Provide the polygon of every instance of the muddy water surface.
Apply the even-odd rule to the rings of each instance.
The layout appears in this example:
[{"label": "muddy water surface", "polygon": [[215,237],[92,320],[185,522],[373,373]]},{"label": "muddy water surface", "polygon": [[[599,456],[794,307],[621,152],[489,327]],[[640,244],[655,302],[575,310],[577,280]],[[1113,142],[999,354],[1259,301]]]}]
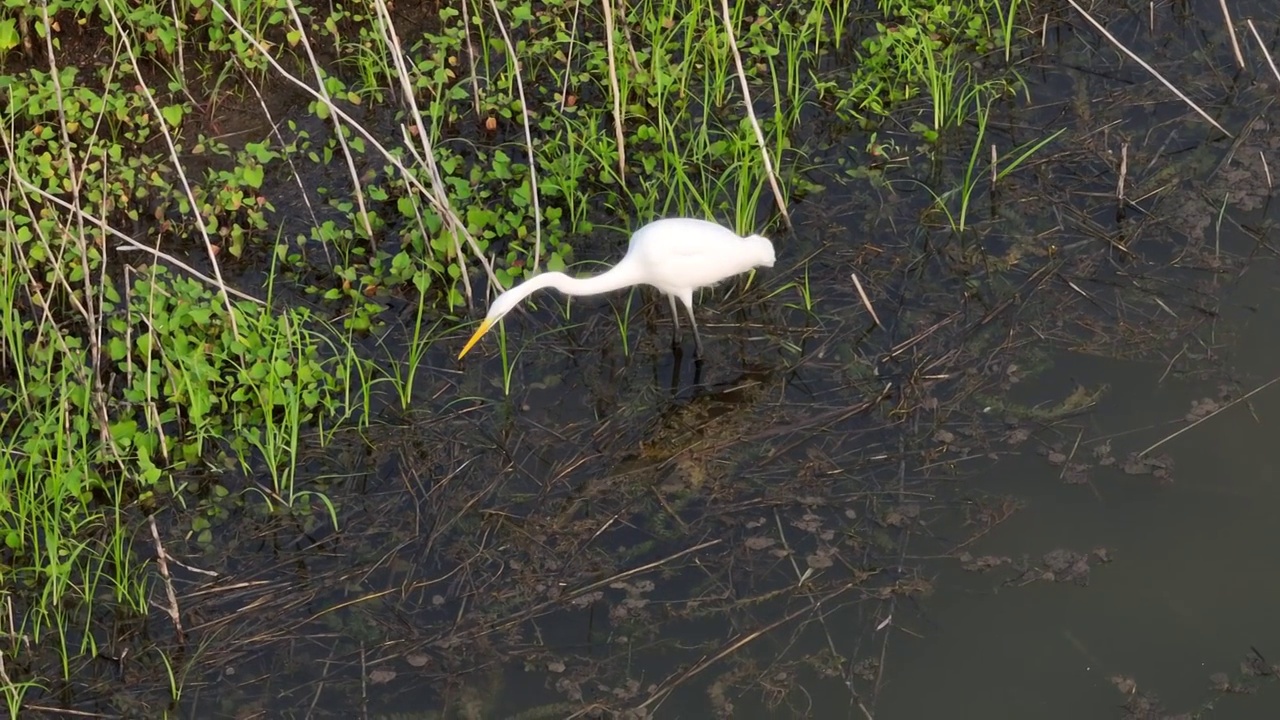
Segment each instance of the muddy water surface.
[{"label": "muddy water surface", "polygon": [[[892,671],[884,684],[876,718],[967,717],[1103,718],[1124,716],[1115,675],[1136,682],[1136,691],[1155,694],[1169,714],[1194,711],[1215,696],[1214,684],[1241,681],[1240,665],[1258,651],[1268,663],[1280,662],[1280,568],[1274,551],[1280,538],[1277,510],[1280,506],[1280,387],[1277,383],[1165,443],[1160,449],[1174,461],[1171,484],[1162,484],[1115,469],[1093,472],[1087,485],[1064,485],[1059,468],[1034,455],[1013,456],[993,465],[982,483],[1024,499],[1025,508],[972,547],[973,553],[1033,557],[1056,548],[1106,548],[1114,562],[1093,571],[1085,588],[1062,583],[1008,587],[952,569],[939,572],[940,593],[922,603],[920,615],[906,621],[891,645]],[[1077,452],[1087,455],[1108,439],[1118,454],[1146,447],[1189,424],[1184,418],[1202,401],[1222,405],[1225,380],[1234,379],[1232,398],[1280,377],[1280,301],[1280,274],[1273,258],[1258,260],[1230,295],[1212,334],[1205,334],[1226,371],[1199,378],[1163,378],[1161,365],[1061,354],[1055,371],[1038,385],[1051,386],[1068,378],[1087,384],[1110,383],[1111,391],[1095,411],[1070,423],[1082,440]],[[1221,698],[1210,718],[1280,717],[1280,691],[1264,682],[1258,694]]]}]

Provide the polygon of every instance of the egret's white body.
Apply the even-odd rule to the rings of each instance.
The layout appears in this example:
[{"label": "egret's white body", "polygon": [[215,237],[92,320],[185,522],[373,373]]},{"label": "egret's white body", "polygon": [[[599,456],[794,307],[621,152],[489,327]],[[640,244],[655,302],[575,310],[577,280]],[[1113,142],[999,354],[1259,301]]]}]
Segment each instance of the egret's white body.
[{"label": "egret's white body", "polygon": [[761,235],[741,236],[715,223],[692,218],[673,218],[654,221],[642,227],[631,236],[627,253],[621,261],[608,271],[592,277],[574,278],[559,272],[547,272],[532,277],[501,294],[493,301],[484,320],[459,354],[459,358],[465,355],[494,324],[536,290],[551,287],[569,295],[592,295],[641,284],[652,286],[669,296],[676,332],[680,330],[675,298],[679,298],[686,308],[693,327],[697,352],[701,356],[702,346],[693,311],[693,291],[758,267],[772,267],[776,259],[772,242]]}]

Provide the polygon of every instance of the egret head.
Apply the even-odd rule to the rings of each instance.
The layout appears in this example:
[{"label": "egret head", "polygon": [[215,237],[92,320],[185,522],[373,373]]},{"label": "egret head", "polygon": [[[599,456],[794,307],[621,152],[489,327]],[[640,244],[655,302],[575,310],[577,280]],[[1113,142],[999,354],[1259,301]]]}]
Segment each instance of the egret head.
[{"label": "egret head", "polygon": [[469,351],[488,331],[495,322],[486,317],[464,346],[458,355],[458,359],[463,358]]},{"label": "egret head", "polygon": [[521,298],[513,295],[508,291],[495,298],[482,322],[464,346],[458,356],[459,360],[465,356],[470,350],[498,321],[515,307]]},{"label": "egret head", "polygon": [[758,253],[758,261],[756,265],[771,268],[775,264],[776,258],[774,248],[772,242],[766,237],[759,235],[752,235],[745,238]]},{"label": "egret head", "polygon": [[459,360],[502,318],[533,292],[544,287],[557,287],[565,276],[561,273],[550,272],[534,276],[522,283],[498,295],[491,303],[486,316],[458,355]]}]

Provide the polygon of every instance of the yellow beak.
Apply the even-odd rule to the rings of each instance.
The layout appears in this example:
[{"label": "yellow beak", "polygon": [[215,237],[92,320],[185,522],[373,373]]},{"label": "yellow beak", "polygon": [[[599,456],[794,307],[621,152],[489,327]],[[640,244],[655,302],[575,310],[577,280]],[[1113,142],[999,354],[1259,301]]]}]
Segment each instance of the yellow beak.
[{"label": "yellow beak", "polygon": [[466,355],[477,342],[486,334],[493,324],[489,319],[483,320],[478,328],[464,346],[458,356],[459,359]]}]

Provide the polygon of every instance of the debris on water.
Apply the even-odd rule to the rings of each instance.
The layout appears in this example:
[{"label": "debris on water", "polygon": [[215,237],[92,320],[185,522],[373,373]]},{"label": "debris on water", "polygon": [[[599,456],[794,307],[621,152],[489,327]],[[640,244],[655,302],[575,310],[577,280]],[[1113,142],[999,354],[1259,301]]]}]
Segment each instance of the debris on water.
[{"label": "debris on water", "polygon": [[558,679],[555,684],[555,688],[567,698],[574,702],[580,702],[583,698],[583,694],[580,683],[572,678],[566,676]]},{"label": "debris on water", "polygon": [[964,552],[957,558],[961,561],[961,566],[964,570],[972,572],[986,572],[992,569],[1011,563],[1012,559],[1006,556],[1000,556],[990,555],[975,557],[968,552]]},{"label": "debris on water", "polygon": [[1163,483],[1172,482],[1172,474],[1174,463],[1173,458],[1166,454],[1155,456],[1141,456],[1136,453],[1130,453],[1120,467],[1127,474],[1132,475],[1149,474],[1157,480]]},{"label": "debris on water", "polygon": [[1108,467],[1114,465],[1117,461],[1112,452],[1112,446],[1109,439],[1093,449],[1093,456],[1098,461],[1098,465],[1102,467]]},{"label": "debris on water", "polygon": [[568,602],[577,607],[585,607],[601,600],[604,596],[603,592],[589,592],[573,598]]},{"label": "debris on water", "polygon": [[1133,695],[1136,691],[1137,686],[1135,681],[1132,677],[1116,675],[1109,678],[1113,685],[1124,695]]},{"label": "debris on water", "polygon": [[1038,580],[1052,582],[1072,582],[1082,587],[1088,585],[1091,568],[1090,559],[1104,564],[1110,562],[1110,556],[1106,548],[1097,548],[1088,555],[1065,549],[1058,549],[1051,551],[1043,556],[1039,565],[1031,566],[1026,558],[1020,561],[1011,563],[1012,567],[1020,573],[1017,577],[1009,580],[1004,584],[1025,585]]},{"label": "debris on water", "polygon": [[1267,677],[1280,676],[1280,665],[1270,664],[1266,661],[1256,649],[1253,649],[1241,663],[1241,674],[1247,677]]},{"label": "debris on water", "polygon": [[814,533],[820,529],[822,524],[822,516],[812,513],[806,513],[800,518],[792,523],[793,527],[809,533]]},{"label": "debris on water", "polygon": [[973,507],[969,509],[969,516],[966,524],[975,524],[989,529],[1011,517],[1020,507],[1020,503],[1012,498],[1006,497],[1001,499],[996,503],[982,501],[976,502]]},{"label": "debris on water", "polygon": [[907,503],[888,510],[881,519],[881,523],[885,526],[890,527],[906,527],[919,516],[920,510],[919,506],[913,503]]},{"label": "debris on water", "polygon": [[1067,484],[1084,484],[1089,482],[1088,470],[1090,466],[1085,463],[1067,463],[1062,474],[1063,481]]},{"label": "debris on water", "polygon": [[1210,688],[1215,692],[1223,694],[1254,694],[1258,689],[1252,678],[1274,676],[1279,668],[1269,664],[1253,649],[1240,664],[1240,675],[1233,679],[1227,672],[1218,672],[1211,674],[1209,678]]},{"label": "debris on water", "polygon": [[1083,580],[1082,584],[1086,584],[1089,571],[1088,556],[1065,549],[1057,549],[1046,554],[1043,559],[1043,565],[1053,577],[1048,578],[1056,581]]},{"label": "debris on water", "polygon": [[1029,439],[1031,435],[1031,430],[1025,427],[1017,426],[1010,429],[1004,436],[1004,442],[1009,445],[1018,445]]},{"label": "debris on water", "polygon": [[734,706],[729,697],[732,687],[731,683],[722,678],[712,683],[706,691],[713,710],[719,718],[732,717]]},{"label": "debris on water", "polygon": [[1126,698],[1124,705],[1124,720],[1191,720],[1192,714],[1188,713],[1176,714],[1170,714],[1165,711],[1161,702],[1156,695],[1138,691],[1136,682],[1132,677],[1123,675],[1115,675],[1109,678],[1112,683]]},{"label": "debris on water", "polygon": [[640,682],[635,679],[628,679],[623,685],[612,689],[613,695],[619,699],[631,699],[638,696],[640,689]]},{"label": "debris on water", "polygon": [[852,667],[852,671],[854,675],[868,682],[875,680],[879,672],[880,664],[878,658],[870,657],[857,662]]},{"label": "debris on water", "polygon": [[830,567],[835,563],[832,557],[837,551],[833,548],[823,548],[810,555],[805,559],[808,566],[813,569],[822,569]]},{"label": "debris on water", "polygon": [[1125,713],[1124,720],[1179,720],[1183,718],[1190,720],[1190,715],[1181,716],[1167,715],[1162,711],[1162,705],[1157,697],[1144,693],[1133,693],[1126,701],[1124,705]]},{"label": "debris on water", "polygon": [[1191,400],[1191,410],[1186,414],[1185,419],[1189,422],[1193,422],[1205,418],[1220,410],[1222,407],[1218,402],[1210,398],[1205,398],[1197,400]]},{"label": "debris on water", "polygon": [[[1136,680],[1130,676],[1117,674],[1110,677],[1110,681],[1126,698],[1124,720],[1190,720],[1195,717],[1200,717],[1215,704],[1216,698],[1209,700],[1190,712],[1172,713],[1165,708],[1157,695],[1139,691]],[[1254,694],[1258,688],[1249,678],[1276,675],[1280,668],[1270,664],[1253,648],[1241,663],[1241,675],[1234,678],[1226,672],[1215,672],[1209,676],[1209,689],[1219,697],[1228,694]]]}]

